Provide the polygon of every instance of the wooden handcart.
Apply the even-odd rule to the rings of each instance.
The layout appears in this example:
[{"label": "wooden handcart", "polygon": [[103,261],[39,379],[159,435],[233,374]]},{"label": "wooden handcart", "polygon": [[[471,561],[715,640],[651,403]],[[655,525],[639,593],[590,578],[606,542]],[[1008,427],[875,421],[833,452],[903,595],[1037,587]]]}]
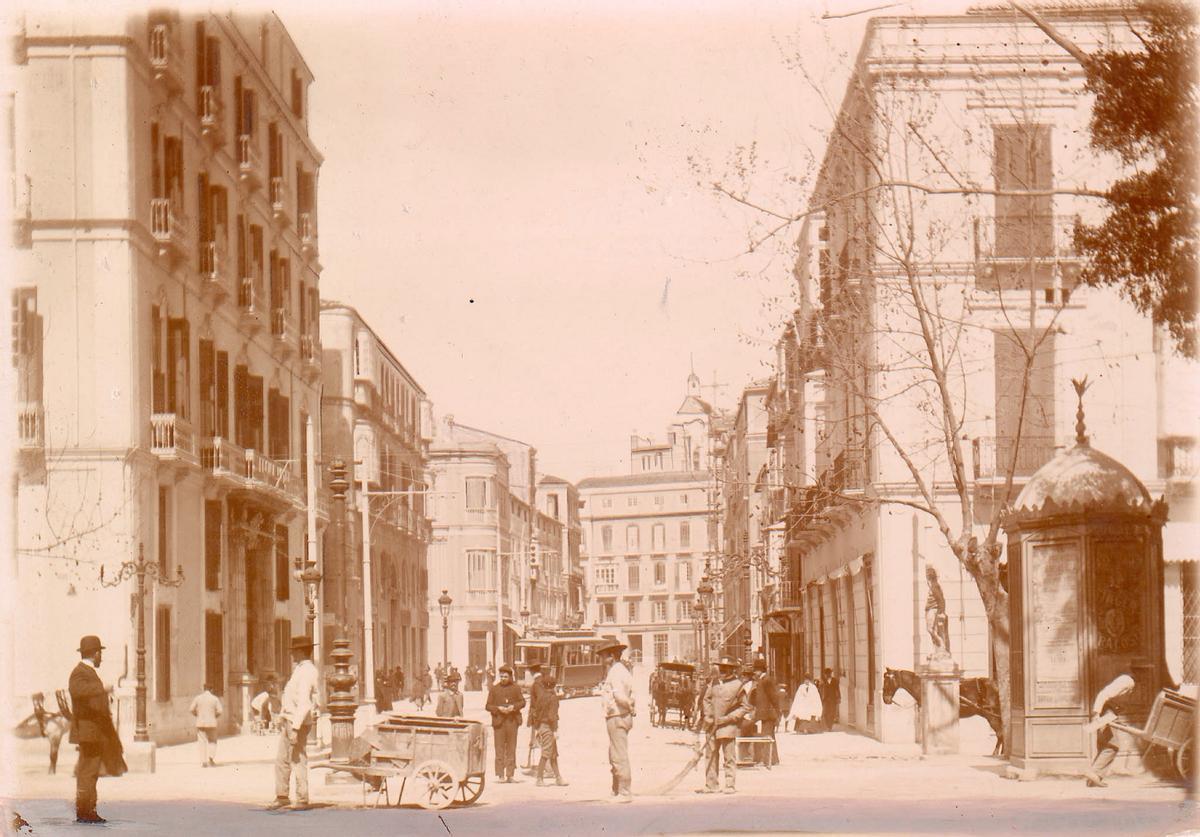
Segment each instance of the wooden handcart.
[{"label": "wooden handcart", "polygon": [[[362,781],[365,805],[368,791],[374,791],[374,805],[401,806],[406,788],[415,802],[424,808],[438,810],[454,805],[469,805],[478,800],[484,790],[486,771],[486,731],[480,722],[461,719],[398,715],[389,715],[357,739],[354,755],[349,762],[322,761],[314,763],[313,767],[349,773]],[[399,779],[398,790],[391,782]],[[392,802],[392,790],[397,794]]]},{"label": "wooden handcart", "polygon": [[1163,689],[1156,697],[1149,714],[1144,728],[1138,728],[1113,720],[1111,726],[1135,736],[1147,743],[1147,750],[1157,745],[1166,749],[1181,777],[1188,782],[1192,780],[1194,728],[1195,699],[1171,689]]}]

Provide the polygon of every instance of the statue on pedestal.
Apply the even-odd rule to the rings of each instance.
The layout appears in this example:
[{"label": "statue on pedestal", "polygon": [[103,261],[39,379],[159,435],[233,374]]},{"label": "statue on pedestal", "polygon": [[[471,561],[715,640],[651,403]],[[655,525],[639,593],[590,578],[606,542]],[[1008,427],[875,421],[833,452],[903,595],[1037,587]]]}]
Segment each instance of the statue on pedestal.
[{"label": "statue on pedestal", "polygon": [[948,618],[946,614],[945,597],[939,582],[936,569],[928,564],[925,569],[928,592],[925,607],[926,627],[934,646],[934,650],[930,656],[930,660],[946,660],[950,658],[950,645],[948,633]]}]

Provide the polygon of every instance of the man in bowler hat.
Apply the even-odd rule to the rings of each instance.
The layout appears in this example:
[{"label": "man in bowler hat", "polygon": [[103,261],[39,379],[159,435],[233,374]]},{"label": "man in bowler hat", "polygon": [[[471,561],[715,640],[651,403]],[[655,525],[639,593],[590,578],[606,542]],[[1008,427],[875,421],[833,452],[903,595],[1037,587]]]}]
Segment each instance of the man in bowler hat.
[{"label": "man in bowler hat", "polygon": [[70,675],[69,681],[72,715],[69,741],[78,745],[79,757],[76,769],[76,820],[81,823],[101,824],[107,821],[96,812],[97,796],[97,780],[103,767],[108,776],[121,776],[126,770],[122,746],[113,723],[107,692],[98,673],[104,647],[97,636],[89,635],[81,638],[78,651],[82,659]]},{"label": "man in bowler hat", "polygon": [[298,809],[309,805],[308,770],[306,745],[318,699],[318,672],[312,660],[313,640],[306,636],[296,636],[291,639],[291,654],[294,667],[282,695],[279,715],[281,730],[275,765],[276,797],[269,807],[276,809],[288,806],[293,765]]}]

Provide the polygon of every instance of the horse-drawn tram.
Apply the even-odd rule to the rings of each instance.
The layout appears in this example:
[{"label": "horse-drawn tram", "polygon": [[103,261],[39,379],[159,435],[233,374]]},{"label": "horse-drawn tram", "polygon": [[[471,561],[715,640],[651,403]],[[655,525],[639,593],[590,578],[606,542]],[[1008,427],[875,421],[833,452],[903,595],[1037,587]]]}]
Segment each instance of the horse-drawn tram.
[{"label": "horse-drawn tram", "polygon": [[[459,719],[398,715],[389,715],[356,739],[348,762],[319,761],[313,767],[349,773],[362,781],[365,805],[368,790],[374,791],[374,805],[400,806],[406,789],[421,808],[440,810],[453,805],[470,805],[479,799],[484,789],[486,773],[486,732],[481,722]],[[398,778],[399,788],[390,783]],[[391,797],[393,789],[396,793],[394,803]]]},{"label": "horse-drawn tram", "polygon": [[695,713],[695,705],[697,693],[697,678],[695,665],[675,662],[660,662],[650,678],[651,714],[651,725],[686,729],[692,726]]},{"label": "horse-drawn tram", "polygon": [[536,663],[554,676],[559,693],[565,697],[572,697],[596,694],[605,675],[604,665],[594,651],[605,640],[590,632],[561,632],[557,634],[519,640],[516,644],[516,658],[515,665],[517,682],[527,687],[533,678],[530,667]]}]

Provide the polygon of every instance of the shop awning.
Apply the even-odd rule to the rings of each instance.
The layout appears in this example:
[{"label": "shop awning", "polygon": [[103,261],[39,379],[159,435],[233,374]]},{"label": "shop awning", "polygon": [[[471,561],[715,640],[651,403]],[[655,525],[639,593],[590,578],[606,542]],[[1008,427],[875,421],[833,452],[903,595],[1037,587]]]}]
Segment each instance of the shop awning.
[{"label": "shop awning", "polygon": [[505,626],[519,638],[523,637],[525,632],[521,624],[513,620],[505,619],[504,622]]}]

